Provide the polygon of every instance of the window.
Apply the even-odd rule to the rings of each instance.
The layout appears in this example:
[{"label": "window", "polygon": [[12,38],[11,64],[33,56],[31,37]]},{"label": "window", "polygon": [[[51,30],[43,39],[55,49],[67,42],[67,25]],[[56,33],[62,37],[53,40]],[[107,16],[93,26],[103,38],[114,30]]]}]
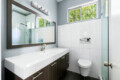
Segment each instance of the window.
[{"label": "window", "polygon": [[49,21],[42,18],[39,18],[39,27],[45,27],[50,26],[50,22]]},{"label": "window", "polygon": [[44,27],[44,20],[45,19],[41,18],[39,20],[39,27]]},{"label": "window", "polygon": [[82,7],[82,20],[84,20],[95,19],[96,17],[96,4],[93,5]]},{"label": "window", "polygon": [[69,22],[81,21],[80,20],[81,16],[80,15],[80,9],[74,9],[76,10],[71,10],[69,13]]},{"label": "window", "polygon": [[69,14],[68,19],[70,23],[73,22],[86,20],[95,19],[97,18],[97,13],[96,15],[97,11],[96,8],[97,10],[96,5],[96,3],[95,3],[87,6],[80,6],[76,8],[68,9]]},{"label": "window", "polygon": [[48,21],[46,21],[46,26],[50,26],[50,22]]}]

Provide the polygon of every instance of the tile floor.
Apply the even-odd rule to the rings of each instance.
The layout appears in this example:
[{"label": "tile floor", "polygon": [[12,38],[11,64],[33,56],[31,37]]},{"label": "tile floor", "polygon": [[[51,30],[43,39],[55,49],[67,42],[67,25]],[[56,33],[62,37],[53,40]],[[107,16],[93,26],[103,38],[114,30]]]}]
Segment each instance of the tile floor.
[{"label": "tile floor", "polygon": [[84,79],[85,78],[80,75],[79,74],[68,71],[67,71],[64,77],[62,77],[64,78],[60,80],[99,80],[97,79],[93,79],[95,78],[88,77]]}]

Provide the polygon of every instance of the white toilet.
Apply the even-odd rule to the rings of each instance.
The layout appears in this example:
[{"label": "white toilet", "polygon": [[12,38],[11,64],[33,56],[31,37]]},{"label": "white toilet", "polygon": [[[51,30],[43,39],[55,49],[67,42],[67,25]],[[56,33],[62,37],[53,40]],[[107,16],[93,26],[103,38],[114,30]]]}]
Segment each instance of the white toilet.
[{"label": "white toilet", "polygon": [[87,77],[88,76],[90,71],[90,67],[92,66],[92,62],[90,60],[80,59],[79,58],[78,63],[80,68],[80,72],[82,76]]}]

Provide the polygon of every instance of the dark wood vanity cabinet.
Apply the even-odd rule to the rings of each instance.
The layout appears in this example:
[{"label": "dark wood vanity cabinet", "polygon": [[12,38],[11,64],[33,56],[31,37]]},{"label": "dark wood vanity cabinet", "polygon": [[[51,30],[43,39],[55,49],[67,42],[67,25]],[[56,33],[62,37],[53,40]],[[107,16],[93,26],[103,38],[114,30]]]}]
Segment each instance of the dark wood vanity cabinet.
[{"label": "dark wood vanity cabinet", "polygon": [[69,53],[65,55],[50,65],[50,78],[51,76],[50,80],[60,80],[64,75],[64,74],[69,66]]},{"label": "dark wood vanity cabinet", "polygon": [[56,60],[55,62],[54,62],[49,66],[50,68],[49,67],[50,71],[49,74],[50,78],[48,79],[53,80],[58,80],[58,64]]},{"label": "dark wood vanity cabinet", "polygon": [[44,69],[38,72],[33,75],[32,80],[44,80]]},{"label": "dark wood vanity cabinet", "polygon": [[48,66],[44,68],[44,80],[50,80],[50,76],[51,72],[50,74],[51,70],[50,72],[50,66]]},{"label": "dark wood vanity cabinet", "polygon": [[28,78],[24,80],[44,80],[44,73],[45,75],[44,70],[46,69],[43,69],[39,71]]},{"label": "dark wood vanity cabinet", "polygon": [[66,62],[65,60],[66,63],[65,64],[66,70],[69,66],[69,53],[65,55]]},{"label": "dark wood vanity cabinet", "polygon": [[63,56],[61,59],[61,66],[60,64],[61,70],[61,78],[63,73],[64,74],[66,70],[66,56]]},{"label": "dark wood vanity cabinet", "polygon": [[[65,72],[67,69],[69,65],[69,53],[65,55],[52,63],[41,70],[37,72],[31,76],[24,80],[26,80],[59,80],[63,77]],[[5,69],[5,80],[23,80],[23,79],[20,78],[11,72],[9,70]]]}]

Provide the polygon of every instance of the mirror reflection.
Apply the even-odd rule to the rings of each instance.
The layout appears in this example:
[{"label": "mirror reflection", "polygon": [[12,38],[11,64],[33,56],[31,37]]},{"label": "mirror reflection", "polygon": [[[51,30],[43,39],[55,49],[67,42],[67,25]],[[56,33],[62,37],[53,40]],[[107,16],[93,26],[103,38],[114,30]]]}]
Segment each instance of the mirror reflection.
[{"label": "mirror reflection", "polygon": [[36,15],[32,13],[21,8],[14,5],[12,5],[12,45],[18,45],[31,44],[46,43],[50,43],[55,42],[55,26],[54,22],[51,22],[47,20],[42,17]]}]

